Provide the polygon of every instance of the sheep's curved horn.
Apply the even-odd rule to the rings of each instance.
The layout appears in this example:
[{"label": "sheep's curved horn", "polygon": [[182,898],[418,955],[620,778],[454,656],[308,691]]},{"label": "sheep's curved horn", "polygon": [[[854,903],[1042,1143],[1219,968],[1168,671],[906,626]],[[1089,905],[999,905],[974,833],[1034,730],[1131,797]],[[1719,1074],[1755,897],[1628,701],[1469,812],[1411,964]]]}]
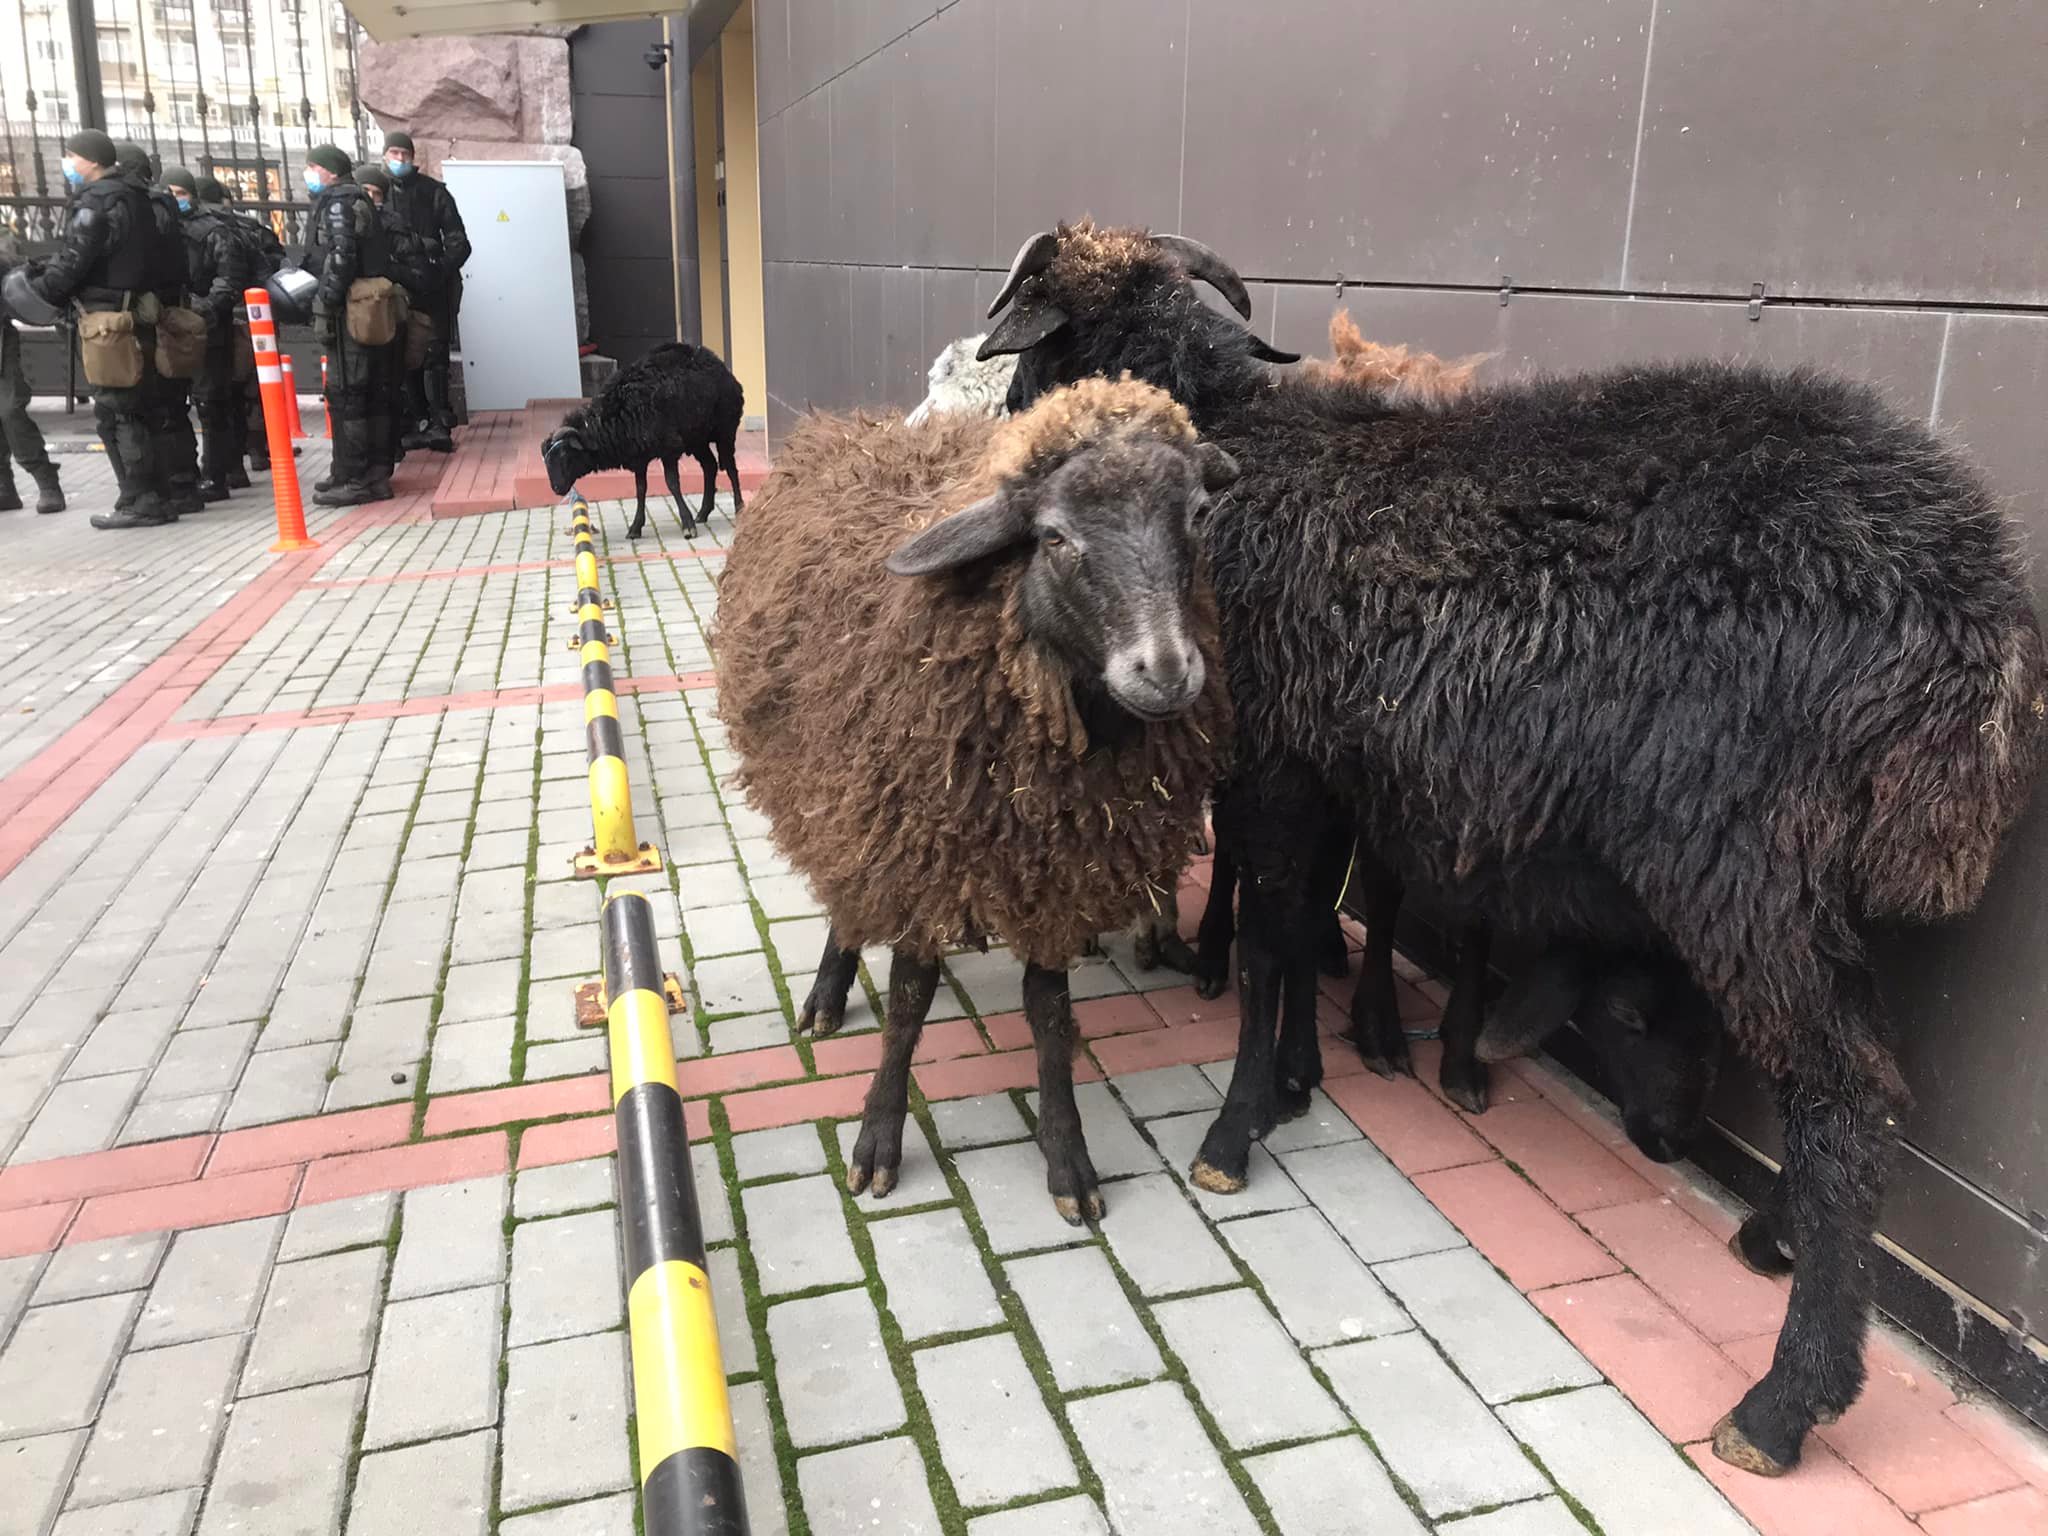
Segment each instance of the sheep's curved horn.
[{"label": "sheep's curved horn", "polygon": [[1205,244],[1185,236],[1160,234],[1153,237],[1155,243],[1173,253],[1190,276],[1208,283],[1218,291],[1245,320],[1251,318],[1251,301],[1244,281],[1218,252]]},{"label": "sheep's curved horn", "polygon": [[977,361],[986,361],[993,357],[1023,352],[1067,324],[1070,317],[1059,306],[1049,303],[1030,303],[1013,309],[990,331],[976,352]]},{"label": "sheep's curved horn", "polygon": [[1028,278],[1046,270],[1058,252],[1058,237],[1050,231],[1041,231],[1030,238],[1021,246],[998,293],[986,312],[991,319],[1009,303],[1022,283]]},{"label": "sheep's curved horn", "polygon": [[1267,362],[1281,364],[1290,364],[1300,361],[1300,354],[1275,347],[1255,334],[1249,334],[1249,347],[1254,357]]}]

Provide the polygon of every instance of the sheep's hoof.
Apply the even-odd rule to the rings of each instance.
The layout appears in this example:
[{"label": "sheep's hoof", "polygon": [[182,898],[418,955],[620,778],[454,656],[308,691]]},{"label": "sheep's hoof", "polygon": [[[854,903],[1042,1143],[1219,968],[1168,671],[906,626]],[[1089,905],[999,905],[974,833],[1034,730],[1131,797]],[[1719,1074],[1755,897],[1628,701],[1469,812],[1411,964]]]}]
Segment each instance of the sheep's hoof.
[{"label": "sheep's hoof", "polygon": [[897,1166],[874,1166],[872,1159],[863,1159],[857,1149],[853,1158],[848,1164],[846,1182],[848,1193],[856,1195],[869,1192],[876,1198],[883,1198],[893,1191],[898,1181],[899,1171]]},{"label": "sheep's hoof", "polygon": [[1106,1205],[1099,1192],[1092,1192],[1085,1196],[1054,1196],[1055,1210],[1068,1225],[1078,1227],[1093,1221],[1100,1221],[1106,1212]]},{"label": "sheep's hoof", "polygon": [[637,541],[642,535],[644,528],[642,524],[637,522],[629,526],[627,536],[630,541]]},{"label": "sheep's hoof", "polygon": [[1310,1111],[1312,1089],[1283,1083],[1276,1086],[1277,1114],[1277,1123],[1285,1123],[1302,1118]]},{"label": "sheep's hoof", "polygon": [[1440,1072],[1439,1085],[1445,1097],[1462,1109],[1474,1115],[1486,1113],[1489,1103],[1489,1080],[1486,1068],[1475,1062],[1456,1065],[1446,1056]]},{"label": "sheep's hoof", "polygon": [[1190,1167],[1190,1180],[1198,1187],[1210,1193],[1228,1195],[1243,1192],[1248,1180],[1243,1176],[1234,1176],[1224,1172],[1198,1157]]},{"label": "sheep's hoof", "polygon": [[808,1033],[815,1039],[823,1039],[837,1033],[844,1023],[843,1011],[831,1010],[823,1007],[807,1005],[799,1016],[797,1032],[803,1034]]},{"label": "sheep's hoof", "polygon": [[1389,1080],[1402,1076],[1414,1077],[1414,1067],[1404,1039],[1400,1044],[1383,1050],[1377,1043],[1358,1033],[1354,1032],[1349,1038],[1358,1051],[1365,1066],[1375,1074]]},{"label": "sheep's hoof", "polygon": [[1730,1465],[1759,1476],[1772,1478],[1781,1477],[1791,1471],[1796,1462],[1781,1462],[1756,1446],[1736,1424],[1732,1412],[1718,1423],[1713,1433],[1712,1448],[1717,1458]]},{"label": "sheep's hoof", "polygon": [[1141,950],[1138,962],[1143,969],[1152,969],[1162,965],[1171,970],[1184,973],[1195,972],[1198,962],[1196,952],[1176,933],[1168,933],[1157,936],[1152,945],[1151,964],[1147,965]]},{"label": "sheep's hoof", "polygon": [[1734,1257],[1752,1272],[1771,1279],[1791,1274],[1795,1265],[1793,1258],[1769,1231],[1768,1224],[1753,1214],[1738,1229],[1728,1246]]},{"label": "sheep's hoof", "polygon": [[1207,1000],[1213,1000],[1220,997],[1228,988],[1228,978],[1226,973],[1204,973],[1198,961],[1194,968],[1193,985],[1198,997]]}]

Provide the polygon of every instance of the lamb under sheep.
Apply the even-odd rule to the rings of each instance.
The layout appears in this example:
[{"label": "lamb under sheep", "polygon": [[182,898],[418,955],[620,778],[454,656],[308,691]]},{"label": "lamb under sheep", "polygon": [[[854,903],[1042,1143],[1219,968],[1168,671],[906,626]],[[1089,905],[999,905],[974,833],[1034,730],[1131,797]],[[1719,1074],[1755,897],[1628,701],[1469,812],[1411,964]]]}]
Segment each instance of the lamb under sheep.
[{"label": "lamb under sheep", "polygon": [[[708,522],[715,503],[717,473],[722,468],[731,486],[735,517],[744,504],[736,461],[736,439],[744,411],[744,390],[717,354],[687,343],[669,342],[617,370],[588,404],[572,411],[543,444],[542,454],[555,495],[567,495],[580,477],[603,469],[630,468],[635,475],[636,511],[627,536],[637,540],[645,527],[648,465],[659,460],[685,537],[694,535],[698,522]],[[703,500],[694,520],[678,481],[679,459],[686,454],[696,459],[704,474]]]},{"label": "lamb under sheep", "polygon": [[1975,905],[2030,786],[2044,737],[2044,650],[2012,529],[1979,478],[1943,443],[1865,387],[1823,373],[1707,363],[1630,367],[1484,387],[1438,408],[1405,405],[1368,386],[1275,377],[1270,347],[1196,296],[1185,261],[1144,233],[1080,223],[1026,241],[999,294],[985,353],[1019,352],[1012,406],[1080,377],[1129,374],[1167,389],[1244,472],[1203,525],[1236,707],[1241,820],[1243,1024],[1233,1086],[1194,1168],[1208,1187],[1241,1186],[1250,1139],[1275,1122],[1275,1015],[1303,1061],[1314,1054],[1312,961],[1298,940],[1320,835],[1341,814],[1396,877],[1444,896],[1465,916],[1537,937],[1670,954],[1698,986],[1735,1047],[1775,1080],[1787,1147],[1777,1200],[1750,1220],[1746,1254],[1778,1235],[1793,1252],[1794,1286],[1772,1367],[1715,1430],[1715,1454],[1754,1473],[1781,1474],[1797,1462],[1808,1429],[1843,1412],[1860,1392],[1870,1241],[1906,1088],[1882,1033],[1860,922],[1957,914]]},{"label": "lamb under sheep", "polygon": [[825,1035],[838,1027],[862,946],[892,946],[882,1062],[872,1079],[846,1182],[885,1195],[897,1182],[910,1064],[946,951],[999,939],[1024,963],[1024,1008],[1036,1046],[1048,1187],[1062,1216],[1076,1224],[1104,1209],[1073,1096],[1068,966],[1092,938],[1173,897],[1228,741],[1230,716],[1214,610],[1192,531],[1208,497],[1236,474],[1228,457],[1198,441],[1183,409],[1149,385],[1088,380],[1009,420],[939,413],[917,426],[859,418],[812,417],[791,434],[726,560],[713,645],[720,669],[720,706],[746,789],[790,863],[810,881],[831,919],[828,941],[799,1025]]},{"label": "lamb under sheep", "polygon": [[1005,414],[1005,402],[1015,362],[1009,355],[980,360],[975,356],[986,336],[979,334],[950,341],[935,357],[928,371],[928,393],[906,418],[907,424],[918,425],[933,413],[961,412],[994,417]]}]

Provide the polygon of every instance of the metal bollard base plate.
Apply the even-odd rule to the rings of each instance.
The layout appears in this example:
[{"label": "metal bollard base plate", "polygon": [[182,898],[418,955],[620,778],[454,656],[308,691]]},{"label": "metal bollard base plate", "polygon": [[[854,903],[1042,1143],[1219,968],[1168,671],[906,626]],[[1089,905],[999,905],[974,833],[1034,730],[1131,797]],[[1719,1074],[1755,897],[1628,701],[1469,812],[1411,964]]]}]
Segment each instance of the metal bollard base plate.
[{"label": "metal bollard base plate", "polygon": [[[574,992],[577,1027],[584,1029],[602,1029],[607,1027],[609,1002],[602,979],[594,979],[577,985]],[[686,1013],[688,1005],[682,982],[675,973],[669,972],[662,976],[662,991],[669,1015]]]},{"label": "metal bollard base plate", "polygon": [[660,872],[664,868],[660,852],[650,843],[642,842],[633,858],[609,863],[599,856],[594,845],[587,847],[573,856],[572,863],[575,878],[591,879],[622,875]]},{"label": "metal bollard base plate", "polygon": [[[586,642],[577,634],[572,633],[567,640],[563,648],[573,653],[580,651]],[[618,636],[613,631],[607,630],[604,643],[608,646],[616,646],[619,642]]]}]

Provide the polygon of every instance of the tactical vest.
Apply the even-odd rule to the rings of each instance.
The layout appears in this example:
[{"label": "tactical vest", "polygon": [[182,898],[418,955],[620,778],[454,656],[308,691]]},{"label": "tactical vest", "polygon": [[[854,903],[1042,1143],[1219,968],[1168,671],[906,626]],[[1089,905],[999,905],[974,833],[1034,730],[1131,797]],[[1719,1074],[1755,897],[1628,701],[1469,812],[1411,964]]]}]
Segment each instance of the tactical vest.
[{"label": "tactical vest", "polygon": [[153,290],[150,281],[150,257],[155,239],[153,215],[146,193],[118,176],[106,175],[82,187],[77,195],[81,203],[91,203],[109,226],[108,240],[95,270],[86,275],[81,288],[136,293]]}]

